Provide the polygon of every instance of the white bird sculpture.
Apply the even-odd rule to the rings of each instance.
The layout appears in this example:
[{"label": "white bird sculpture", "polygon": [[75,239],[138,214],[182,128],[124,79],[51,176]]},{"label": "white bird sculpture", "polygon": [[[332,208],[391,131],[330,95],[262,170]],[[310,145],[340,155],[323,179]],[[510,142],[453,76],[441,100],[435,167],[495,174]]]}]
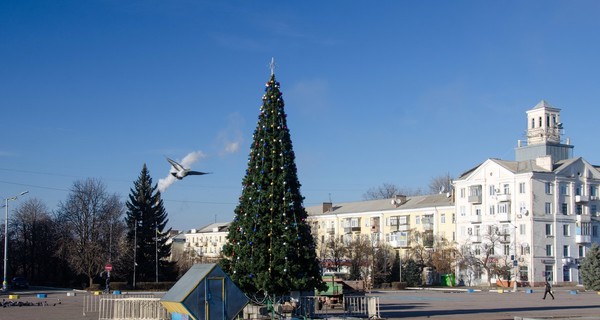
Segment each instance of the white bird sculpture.
[{"label": "white bird sculpture", "polygon": [[184,167],[180,164],[171,159],[167,158],[168,161],[172,166],[175,171],[170,171],[171,175],[180,180],[189,175],[201,175],[210,174],[210,172],[204,172],[194,171]]}]

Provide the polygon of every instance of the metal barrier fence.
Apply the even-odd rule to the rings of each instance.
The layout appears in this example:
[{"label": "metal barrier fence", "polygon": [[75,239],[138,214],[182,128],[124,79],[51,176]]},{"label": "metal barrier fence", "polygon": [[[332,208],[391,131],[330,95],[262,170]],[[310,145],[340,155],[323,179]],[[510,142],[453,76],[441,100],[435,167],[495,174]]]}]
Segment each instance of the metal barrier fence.
[{"label": "metal barrier fence", "polygon": [[100,310],[100,304],[102,299],[114,299],[137,298],[152,298],[156,297],[152,294],[132,294],[96,295],[87,294],[83,296],[83,315],[86,316],[90,313],[98,313]]},{"label": "metal barrier fence", "polygon": [[160,302],[160,298],[124,298],[120,299],[110,298],[102,298],[100,301],[99,320],[167,320],[171,319],[170,315]]},{"label": "metal barrier fence", "polygon": [[357,317],[365,317],[371,319],[380,319],[379,297],[371,296],[344,296],[341,308],[336,308],[323,302],[320,297],[308,296],[310,297],[301,297],[300,302],[295,311],[296,314],[302,316],[310,318],[315,317],[319,317],[331,315],[339,315]]}]

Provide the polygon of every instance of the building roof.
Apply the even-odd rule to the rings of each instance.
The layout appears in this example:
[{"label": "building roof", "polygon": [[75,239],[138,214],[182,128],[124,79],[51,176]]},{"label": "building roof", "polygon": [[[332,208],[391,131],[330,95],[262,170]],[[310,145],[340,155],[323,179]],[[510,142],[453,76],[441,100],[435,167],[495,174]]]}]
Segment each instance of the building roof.
[{"label": "building roof", "polygon": [[204,233],[219,232],[223,232],[227,231],[229,226],[232,222],[215,222],[199,228],[195,230],[195,233]]},{"label": "building roof", "polygon": [[381,199],[333,204],[331,210],[323,213],[323,206],[321,205],[308,207],[306,209],[309,216],[325,215],[330,214],[363,213],[378,211],[386,211],[399,210],[416,209],[440,206],[454,206],[453,198],[445,193],[443,194],[439,194],[419,196],[406,197],[406,201],[397,206],[392,203],[393,198],[385,199]]}]

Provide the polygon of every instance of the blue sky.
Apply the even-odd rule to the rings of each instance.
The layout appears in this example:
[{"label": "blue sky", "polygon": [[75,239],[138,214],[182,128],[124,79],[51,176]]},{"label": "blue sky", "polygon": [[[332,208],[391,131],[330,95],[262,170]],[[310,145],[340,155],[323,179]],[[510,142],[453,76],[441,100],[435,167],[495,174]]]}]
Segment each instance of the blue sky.
[{"label": "blue sky", "polygon": [[306,207],[330,200],[334,202],[359,201],[368,189],[388,182],[402,187],[427,189],[430,178],[447,174],[456,176],[491,157],[513,160],[517,139],[523,139],[526,126],[525,112],[543,99],[560,109],[566,135],[575,146],[574,154],[600,165],[600,151],[597,147],[600,92],[600,1],[209,1],[159,0],[49,1],[7,0],[0,2],[0,105],[1,114],[0,173],[0,195],[2,199],[27,190],[53,210],[66,198],[74,181],[89,178],[102,179],[110,193],[117,193],[125,201],[145,162],[155,183],[168,175],[169,166],[164,156],[179,160],[192,153],[199,156],[192,169],[215,172],[174,182],[163,194],[171,228],[193,229],[214,221],[231,221],[241,187],[271,57],[276,57],[276,79],[281,82]]}]

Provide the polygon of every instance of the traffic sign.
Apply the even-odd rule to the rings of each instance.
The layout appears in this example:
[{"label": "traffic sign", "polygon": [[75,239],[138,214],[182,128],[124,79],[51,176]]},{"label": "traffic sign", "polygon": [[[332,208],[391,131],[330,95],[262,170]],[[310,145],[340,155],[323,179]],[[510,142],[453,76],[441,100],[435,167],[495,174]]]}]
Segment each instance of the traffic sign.
[{"label": "traffic sign", "polygon": [[112,271],[113,267],[112,264],[106,264],[105,267],[105,271],[110,271],[108,272]]}]

